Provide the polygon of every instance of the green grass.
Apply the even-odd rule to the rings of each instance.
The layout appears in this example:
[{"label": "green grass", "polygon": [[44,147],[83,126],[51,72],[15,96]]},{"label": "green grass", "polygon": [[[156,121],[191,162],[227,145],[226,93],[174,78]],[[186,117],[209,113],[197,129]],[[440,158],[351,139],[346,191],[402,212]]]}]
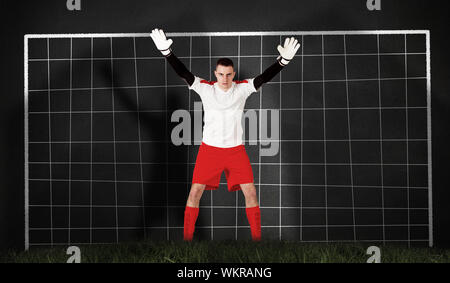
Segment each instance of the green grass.
[{"label": "green grass", "polygon": [[[86,263],[210,263],[365,263],[370,256],[365,253],[369,245],[358,243],[346,244],[304,243],[280,241],[264,241],[257,243],[246,241],[195,241],[190,243],[171,241],[144,241],[138,242],[116,244],[79,246],[81,250],[81,262]],[[382,263],[450,263],[450,250],[433,248],[409,248],[404,246],[386,245],[380,245]],[[34,263],[65,263],[70,256],[66,254],[67,246],[58,246],[53,248],[33,247],[28,251],[10,251],[0,253],[0,262]]]}]

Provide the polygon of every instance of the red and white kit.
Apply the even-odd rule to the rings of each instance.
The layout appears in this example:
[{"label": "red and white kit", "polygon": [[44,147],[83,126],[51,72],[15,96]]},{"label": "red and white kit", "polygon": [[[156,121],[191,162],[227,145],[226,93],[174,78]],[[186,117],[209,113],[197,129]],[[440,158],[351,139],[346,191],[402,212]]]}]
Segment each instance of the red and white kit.
[{"label": "red and white kit", "polygon": [[194,83],[188,88],[197,92],[201,98],[204,110],[204,123],[202,143],[200,146],[196,161],[192,183],[206,184],[206,190],[212,190],[218,188],[222,172],[225,171],[229,191],[235,191],[240,189],[239,184],[253,183],[253,175],[251,165],[243,144],[243,131],[241,121],[246,100],[252,92],[256,92],[252,79],[240,81],[233,81],[232,86],[226,92],[219,88],[216,82],[212,82],[195,77]]},{"label": "red and white kit", "polygon": [[[243,144],[242,116],[246,100],[250,94],[257,91],[263,83],[268,82],[282,70],[294,56],[300,46],[295,38],[286,38],[284,46],[279,45],[277,49],[280,53],[276,61],[261,74],[253,79],[238,81],[233,81],[231,87],[224,90],[220,89],[218,82],[207,81],[193,75],[173,53],[170,47],[173,41],[167,38],[162,30],[154,29],[151,36],[157,47],[166,58],[168,63],[172,66],[177,74],[188,84],[189,88],[198,93],[202,101],[204,110],[204,123],[202,143],[198,153],[192,182],[206,185],[205,189],[217,189],[219,185],[221,174],[225,171],[229,191],[241,190],[240,184],[254,183],[251,165]],[[261,238],[261,220],[260,209],[258,205],[251,207],[245,207],[250,226],[252,239],[258,242]],[[192,240],[199,211],[199,207],[186,205],[184,223],[184,240],[188,241]],[[221,66],[233,66],[232,62]]]}]

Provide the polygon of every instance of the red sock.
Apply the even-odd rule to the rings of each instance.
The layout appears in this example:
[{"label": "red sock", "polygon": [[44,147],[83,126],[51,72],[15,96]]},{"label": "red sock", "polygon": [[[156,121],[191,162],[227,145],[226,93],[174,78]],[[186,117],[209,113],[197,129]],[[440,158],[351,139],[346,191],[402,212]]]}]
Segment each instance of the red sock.
[{"label": "red sock", "polygon": [[184,220],[184,240],[187,241],[192,241],[195,228],[195,223],[197,219],[199,211],[199,208],[192,207],[186,206]]},{"label": "red sock", "polygon": [[246,208],[246,212],[248,220],[250,225],[252,240],[255,241],[260,241],[261,239],[261,217],[260,210],[259,206],[255,206],[257,207]]}]

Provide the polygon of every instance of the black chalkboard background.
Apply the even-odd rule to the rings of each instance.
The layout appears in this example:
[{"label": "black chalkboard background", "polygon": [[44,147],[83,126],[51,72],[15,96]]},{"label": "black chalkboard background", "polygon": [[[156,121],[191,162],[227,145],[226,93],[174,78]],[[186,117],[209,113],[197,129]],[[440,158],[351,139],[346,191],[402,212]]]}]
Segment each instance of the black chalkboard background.
[{"label": "black chalkboard background", "polygon": [[2,76],[1,108],[2,118],[0,184],[0,247],[23,247],[24,239],[23,213],[24,209],[24,185],[23,154],[24,150],[23,111],[23,39],[24,34],[69,33],[136,33],[147,32],[156,27],[162,27],[168,32],[291,31],[428,29],[431,33],[432,97],[433,184],[434,243],[438,246],[448,245],[450,237],[448,202],[450,195],[447,189],[445,179],[447,171],[446,161],[450,154],[446,146],[448,139],[445,122],[449,120],[447,108],[450,104],[447,95],[449,91],[448,53],[445,52],[448,41],[446,32],[448,11],[437,3],[428,5],[425,1],[382,1],[382,11],[368,11],[364,0],[347,1],[304,1],[293,3],[293,1],[231,1],[227,4],[208,1],[184,2],[167,1],[163,2],[154,1],[82,1],[82,11],[67,11],[65,1],[38,1],[1,2],[2,24],[1,52],[2,56]]}]

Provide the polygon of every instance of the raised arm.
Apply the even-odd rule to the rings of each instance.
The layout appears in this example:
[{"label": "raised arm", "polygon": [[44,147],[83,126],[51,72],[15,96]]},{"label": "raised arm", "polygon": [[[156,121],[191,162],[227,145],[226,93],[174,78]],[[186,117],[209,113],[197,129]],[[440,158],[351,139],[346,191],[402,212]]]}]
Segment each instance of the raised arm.
[{"label": "raised arm", "polygon": [[169,63],[178,75],[183,79],[184,79],[189,86],[193,86],[192,85],[195,79],[195,77],[175,55],[172,51],[170,47],[173,43],[172,39],[167,39],[163,31],[158,29],[154,29],[150,35],[154,42],[156,46],[166,58]]},{"label": "raised arm", "polygon": [[284,65],[281,65],[280,61],[278,60],[270,66],[261,74],[256,77],[255,78],[253,82],[255,89],[258,90],[263,84],[268,82],[272,79],[283,69]]},{"label": "raised arm", "polygon": [[172,51],[169,55],[165,56],[170,65],[172,66],[175,71],[181,78],[185,80],[188,85],[190,86],[194,83],[195,77],[175,55]]},{"label": "raised arm", "polygon": [[268,82],[280,72],[283,68],[285,66],[290,62],[295,55],[300,46],[299,42],[295,38],[291,37],[292,38],[286,38],[283,48],[280,44],[277,48],[280,54],[278,57],[276,62],[270,66],[261,74],[255,78],[253,82],[255,89],[260,88],[262,84]]}]

